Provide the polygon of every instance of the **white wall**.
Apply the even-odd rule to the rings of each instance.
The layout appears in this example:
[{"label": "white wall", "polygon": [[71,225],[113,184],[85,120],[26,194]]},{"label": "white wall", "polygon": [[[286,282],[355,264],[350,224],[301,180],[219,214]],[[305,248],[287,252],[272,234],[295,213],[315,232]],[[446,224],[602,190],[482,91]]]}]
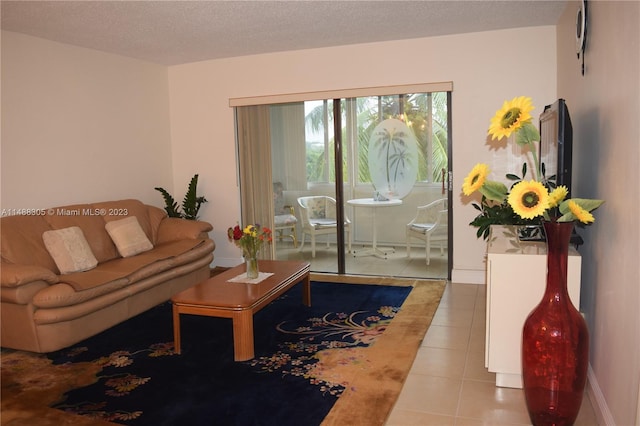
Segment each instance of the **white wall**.
[{"label": "white wall", "polygon": [[454,247],[454,280],[484,283],[484,262],[485,242],[475,238],[475,229],[467,226],[476,213],[467,200],[462,201],[460,189],[463,179],[475,163],[481,161],[489,163],[496,160],[485,144],[489,121],[504,100],[521,95],[531,96],[538,112],[556,98],[556,72],[555,27],[538,27],[499,31],[278,53],[199,62],[169,68],[174,176],[178,183],[194,172],[200,172],[204,192],[210,201],[202,216],[215,226],[212,235],[217,245],[215,262],[221,266],[239,263],[239,253],[233,244],[226,241],[225,230],[239,219],[239,200],[236,176],[233,111],[228,105],[228,98],[349,88],[447,81],[453,81],[454,89],[453,95]]},{"label": "white wall", "polygon": [[580,250],[582,257],[582,309],[586,314],[591,336],[591,364],[597,385],[604,396],[605,414],[600,424],[639,425],[640,347],[640,265],[638,261],[640,250],[640,192],[639,188],[640,138],[640,2],[588,2],[589,16],[587,47],[585,55],[586,74],[582,77],[575,51],[575,19],[578,2],[570,2],[558,25],[558,95],[565,98],[570,109],[574,133],[573,191],[575,196],[606,199],[605,204],[594,212],[596,222],[582,232],[585,243]]},{"label": "white wall", "polygon": [[132,198],[163,207],[163,201],[155,186],[173,189],[171,157],[167,68],[162,66],[10,32],[2,31],[2,98],[1,203],[4,209],[44,208],[66,204]]}]

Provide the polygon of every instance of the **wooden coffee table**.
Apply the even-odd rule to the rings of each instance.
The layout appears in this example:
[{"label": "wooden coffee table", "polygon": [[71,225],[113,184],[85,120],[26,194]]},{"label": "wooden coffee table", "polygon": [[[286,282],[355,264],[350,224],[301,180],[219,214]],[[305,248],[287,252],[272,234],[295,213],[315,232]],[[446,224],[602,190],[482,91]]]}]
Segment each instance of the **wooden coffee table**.
[{"label": "wooden coffee table", "polygon": [[245,273],[245,265],[240,265],[208,279],[192,287],[174,295],[171,299],[173,306],[174,348],[177,354],[181,354],[180,319],[180,314],[189,314],[214,317],[231,318],[233,323],[234,357],[235,361],[244,361],[254,358],[254,348],[253,315],[299,282],[303,282],[303,303],[309,307],[311,303],[310,284],[309,274],[310,266],[309,262],[289,261],[277,261],[259,260],[259,272],[269,272],[274,274],[256,284],[227,281]]}]

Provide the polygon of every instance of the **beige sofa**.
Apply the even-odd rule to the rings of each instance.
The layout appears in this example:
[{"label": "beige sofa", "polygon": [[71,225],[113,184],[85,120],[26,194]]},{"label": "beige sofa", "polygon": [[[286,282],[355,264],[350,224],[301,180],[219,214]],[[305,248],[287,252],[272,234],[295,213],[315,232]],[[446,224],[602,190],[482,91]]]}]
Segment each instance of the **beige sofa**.
[{"label": "beige sofa", "polygon": [[76,343],[168,300],[174,294],[208,277],[215,244],[207,235],[212,228],[207,222],[169,218],[163,210],[134,200],[115,201],[66,206],[41,210],[6,212],[0,223],[1,345],[5,347],[43,353],[57,350]]}]

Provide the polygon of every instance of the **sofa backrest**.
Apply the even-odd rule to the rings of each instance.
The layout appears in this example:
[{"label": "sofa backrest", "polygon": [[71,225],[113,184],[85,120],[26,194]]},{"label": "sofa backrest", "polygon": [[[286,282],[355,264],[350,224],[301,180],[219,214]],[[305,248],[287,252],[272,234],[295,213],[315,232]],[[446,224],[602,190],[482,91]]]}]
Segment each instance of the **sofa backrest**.
[{"label": "sofa backrest", "polygon": [[92,203],[93,208],[105,213],[102,217],[104,221],[103,225],[109,222],[122,219],[129,216],[136,216],[143,230],[151,242],[155,245],[157,241],[157,234],[160,223],[167,215],[165,211],[156,207],[144,204],[138,200],[130,199],[114,201],[96,203]]},{"label": "sofa backrest", "polygon": [[76,226],[81,229],[94,255],[99,263],[107,261],[118,257],[118,252],[115,246],[105,228],[105,221],[98,211],[90,204],[79,204],[50,208],[44,217],[51,229],[61,229]]},{"label": "sofa backrest", "polygon": [[3,261],[14,264],[35,265],[45,268],[57,273],[58,269],[44,244],[42,236],[44,232],[51,230],[51,226],[47,222],[44,216],[36,215],[32,216],[19,215],[3,217],[0,220],[0,255]]},{"label": "sofa backrest", "polygon": [[105,228],[106,223],[131,216],[135,216],[152,244],[156,244],[160,222],[166,215],[165,211],[156,207],[143,204],[140,200],[129,199],[123,200],[84,204],[80,204],[49,208],[41,216],[10,216],[1,218],[0,247],[0,255],[3,261],[16,264],[32,264],[47,268],[57,273],[59,272],[44,244],[42,235],[45,231],[78,226],[82,231],[95,257],[101,263],[119,257],[117,249]]}]

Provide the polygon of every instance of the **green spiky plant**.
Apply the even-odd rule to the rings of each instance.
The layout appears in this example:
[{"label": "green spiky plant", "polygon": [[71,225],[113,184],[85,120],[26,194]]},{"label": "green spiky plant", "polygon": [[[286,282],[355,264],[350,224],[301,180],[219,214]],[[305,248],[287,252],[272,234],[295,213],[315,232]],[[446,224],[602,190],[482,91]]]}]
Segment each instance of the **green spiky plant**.
[{"label": "green spiky plant", "polygon": [[198,174],[195,174],[192,178],[189,184],[187,193],[185,195],[182,204],[182,211],[172,196],[164,188],[158,187],[153,188],[161,193],[165,202],[165,210],[169,217],[183,218],[189,220],[197,220],[199,210],[202,204],[207,202],[206,198],[202,196],[197,196],[197,190]]}]

